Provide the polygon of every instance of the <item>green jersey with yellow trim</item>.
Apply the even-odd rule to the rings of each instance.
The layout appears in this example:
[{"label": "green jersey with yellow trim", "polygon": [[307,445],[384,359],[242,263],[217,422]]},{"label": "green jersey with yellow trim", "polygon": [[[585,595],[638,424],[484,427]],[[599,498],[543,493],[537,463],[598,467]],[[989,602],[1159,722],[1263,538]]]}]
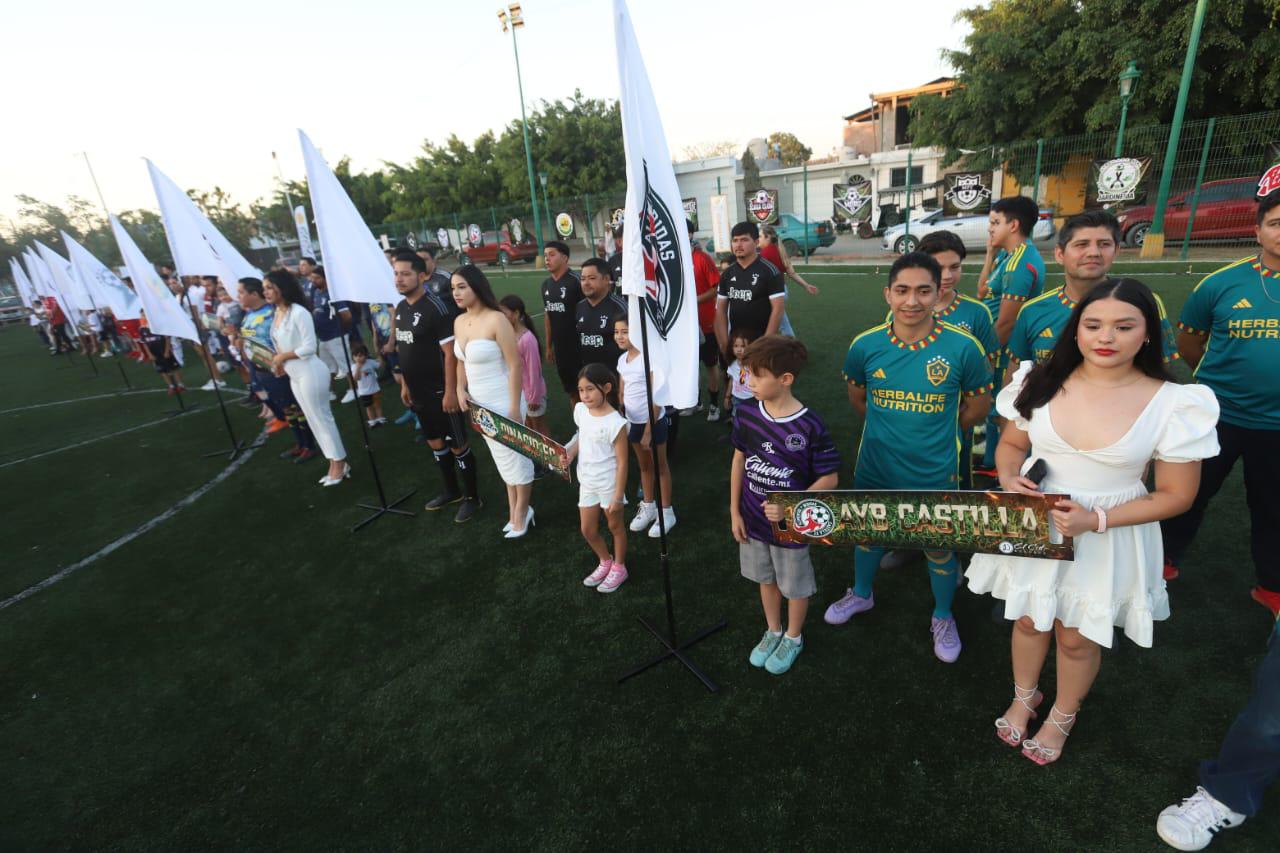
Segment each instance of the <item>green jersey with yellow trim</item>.
[{"label": "green jersey with yellow trim", "polygon": [[[999,350],[999,341],[995,331],[993,318],[990,311],[981,300],[956,292],[955,297],[945,309],[935,310],[935,316],[943,321],[959,327],[977,338],[989,357],[993,358]],[[888,311],[884,322],[891,322],[892,314]]]},{"label": "green jersey with yellow trim", "polygon": [[1206,351],[1194,375],[1199,382],[1211,388],[1219,400],[1222,421],[1249,429],[1280,430],[1280,271],[1270,269],[1263,265],[1259,256],[1250,256],[1216,271],[1202,280],[1191,293],[1181,312],[1178,327],[1186,332],[1207,336]]},{"label": "green jersey with yellow trim", "polygon": [[[1008,348],[1013,360],[1018,362],[1029,360],[1040,363],[1048,359],[1077,304],[1067,294],[1064,286],[1059,286],[1026,303],[1020,311],[1008,342]],[[1162,300],[1154,293],[1159,311],[1162,335],[1162,349],[1166,365],[1178,358],[1175,333],[1169,320]]]},{"label": "green jersey with yellow trim", "polygon": [[983,300],[993,318],[998,318],[1001,304],[1005,300],[1024,302],[1038,296],[1044,286],[1045,276],[1045,265],[1042,257],[1031,241],[1025,241],[1011,252],[1002,249],[997,253],[987,283],[991,294]]},{"label": "green jersey with yellow trim", "polygon": [[981,343],[970,332],[939,320],[927,337],[913,344],[905,344],[894,335],[891,322],[876,326],[852,339],[844,364],[845,380],[867,390],[867,410],[855,472],[855,488],[884,489],[953,489],[957,485],[960,445],[957,426],[962,398],[988,393],[992,386],[992,369]]}]

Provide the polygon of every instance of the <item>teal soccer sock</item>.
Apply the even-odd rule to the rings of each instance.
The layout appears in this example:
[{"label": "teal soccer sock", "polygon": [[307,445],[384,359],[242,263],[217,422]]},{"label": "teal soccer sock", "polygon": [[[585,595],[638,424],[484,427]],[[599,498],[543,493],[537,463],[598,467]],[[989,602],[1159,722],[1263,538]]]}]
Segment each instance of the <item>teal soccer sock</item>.
[{"label": "teal soccer sock", "polygon": [[885,549],[858,545],[855,551],[855,579],[853,590],[856,595],[863,598],[871,598],[875,577]]},{"label": "teal soccer sock", "polygon": [[926,564],[928,568],[930,583],[935,602],[934,618],[944,619],[952,617],[952,605],[957,587],[957,574],[960,568],[958,560],[953,552],[946,555],[946,559],[940,562],[935,562],[933,556],[926,554]]}]

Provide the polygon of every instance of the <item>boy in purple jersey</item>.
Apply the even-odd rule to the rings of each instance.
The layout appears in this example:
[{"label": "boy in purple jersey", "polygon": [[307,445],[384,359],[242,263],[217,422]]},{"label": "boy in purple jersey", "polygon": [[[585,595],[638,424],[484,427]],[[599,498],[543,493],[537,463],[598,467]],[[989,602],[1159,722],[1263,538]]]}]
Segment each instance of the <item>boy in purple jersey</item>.
[{"label": "boy in purple jersey", "polygon": [[[739,545],[742,576],[758,583],[768,630],[748,657],[751,664],[778,676],[789,669],[803,647],[802,629],[810,598],[816,591],[816,579],[807,546],[775,543],[774,523],[784,519],[781,506],[765,502],[765,494],[775,491],[828,490],[837,486],[840,461],[834,442],[821,418],[792,396],[791,385],[808,360],[805,345],[794,338],[771,335],[754,341],[740,360],[750,373],[749,386],[756,400],[738,406],[731,437],[735,448],[731,470],[730,507],[733,534]],[[783,635],[782,600],[787,598],[787,633]]]}]

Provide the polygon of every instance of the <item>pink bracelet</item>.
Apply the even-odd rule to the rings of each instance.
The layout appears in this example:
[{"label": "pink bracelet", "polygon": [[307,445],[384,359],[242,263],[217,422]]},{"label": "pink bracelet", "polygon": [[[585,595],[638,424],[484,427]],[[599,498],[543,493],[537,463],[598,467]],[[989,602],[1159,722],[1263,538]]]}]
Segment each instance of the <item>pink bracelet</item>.
[{"label": "pink bracelet", "polygon": [[1104,509],[1097,505],[1094,510],[1098,516],[1099,522],[1096,532],[1100,534],[1105,532],[1107,528],[1107,515]]}]

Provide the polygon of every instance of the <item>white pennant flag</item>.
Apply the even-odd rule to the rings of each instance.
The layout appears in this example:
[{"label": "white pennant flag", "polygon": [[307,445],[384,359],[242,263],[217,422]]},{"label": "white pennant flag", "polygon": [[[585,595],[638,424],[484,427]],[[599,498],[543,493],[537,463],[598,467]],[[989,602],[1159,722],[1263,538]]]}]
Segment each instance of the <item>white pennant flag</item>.
[{"label": "white pennant flag", "polygon": [[152,265],[114,215],[109,215],[111,227],[135,291],[146,314],[147,325],[155,334],[185,338],[201,344],[200,337],[190,316],[183,308]]},{"label": "white pennant flag", "polygon": [[663,128],[625,1],[614,0],[613,12],[627,178],[621,291],[629,297],[631,338],[639,349],[641,342],[639,308],[643,304],[647,317],[651,368],[665,375],[670,399],[654,399],[656,404],[687,408],[698,404],[699,333],[690,239],[686,227],[683,206]]},{"label": "white pennant flag", "polygon": [[245,277],[262,278],[262,273],[241,255],[183,190],[149,160],[147,165],[160,208],[167,238],[178,274],[182,276],[217,276],[230,291],[234,291],[236,282]]},{"label": "white pennant flag", "polygon": [[394,274],[381,247],[335,176],[305,133],[299,130],[308,183],[321,249],[326,278],[333,301],[397,304],[401,298],[394,284]]},{"label": "white pennant flag", "polygon": [[138,297],[109,267],[102,263],[65,231],[60,231],[61,237],[68,250],[72,267],[82,283],[92,294],[96,304],[110,308],[116,319],[125,320],[138,319],[141,307]]},{"label": "white pennant flag", "polygon": [[[68,261],[38,241],[33,241],[42,261],[50,272],[54,289],[59,295],[64,311],[69,308],[81,312],[94,310],[94,305],[88,294],[84,292]],[[80,317],[73,318],[78,322]]]},{"label": "white pennant flag", "polygon": [[44,275],[42,266],[36,253],[29,247],[23,250],[22,257],[28,276],[36,293],[43,298],[51,297],[56,299],[56,295]]},{"label": "white pennant flag", "polygon": [[30,309],[39,297],[22,267],[16,258],[10,258],[10,269],[21,300],[24,306]]}]

